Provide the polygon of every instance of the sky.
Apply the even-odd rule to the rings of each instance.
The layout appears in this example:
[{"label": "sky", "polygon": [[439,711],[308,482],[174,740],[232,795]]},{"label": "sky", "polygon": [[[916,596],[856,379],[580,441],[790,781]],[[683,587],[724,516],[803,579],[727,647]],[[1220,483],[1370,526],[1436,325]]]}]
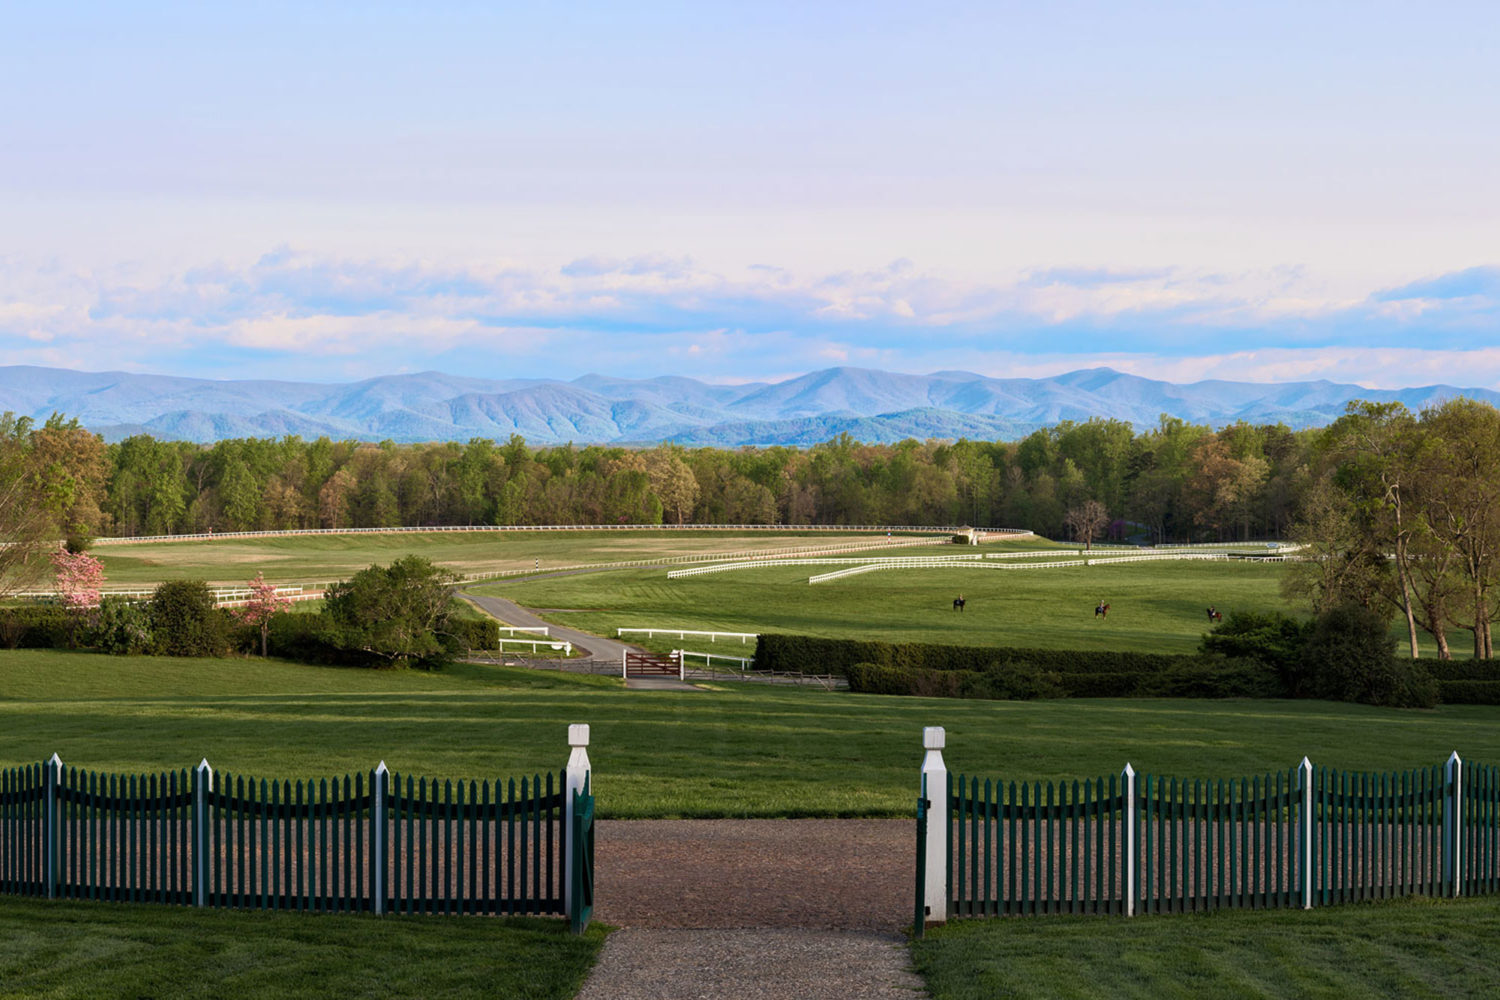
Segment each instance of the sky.
[{"label": "sky", "polygon": [[1500,6],[1486,3],[934,3],[328,4],[0,3],[0,363],[197,376],[341,381],[425,369],[491,378],[684,375],[719,382],[777,379],[835,365],[1036,377],[1103,365],[1168,381],[1328,379],[1379,388],[1440,383],[1500,390]]}]

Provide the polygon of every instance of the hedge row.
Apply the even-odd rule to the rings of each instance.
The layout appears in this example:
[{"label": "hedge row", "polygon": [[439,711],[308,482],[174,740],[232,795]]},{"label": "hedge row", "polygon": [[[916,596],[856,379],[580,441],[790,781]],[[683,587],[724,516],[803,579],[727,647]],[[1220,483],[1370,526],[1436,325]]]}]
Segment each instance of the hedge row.
[{"label": "hedge row", "polygon": [[1178,697],[1183,698],[1274,698],[1290,696],[1275,669],[1256,661],[1183,657],[1169,669],[1156,672],[1093,672],[1049,670],[1029,661],[997,663],[985,670],[940,670],[862,663],[852,664],[847,673],[851,691],[866,693],[1008,700],[1069,697],[1082,698]]},{"label": "hedge row", "polygon": [[927,643],[891,643],[869,640],[847,640],[776,634],[760,634],[755,655],[756,669],[824,673],[848,676],[851,666],[861,663],[887,667],[943,671],[984,671],[996,664],[1025,663],[1044,671],[1065,673],[1114,674],[1162,673],[1182,661],[1199,659],[1194,654],[1162,654],[1138,652],[1061,650],[957,646]]}]

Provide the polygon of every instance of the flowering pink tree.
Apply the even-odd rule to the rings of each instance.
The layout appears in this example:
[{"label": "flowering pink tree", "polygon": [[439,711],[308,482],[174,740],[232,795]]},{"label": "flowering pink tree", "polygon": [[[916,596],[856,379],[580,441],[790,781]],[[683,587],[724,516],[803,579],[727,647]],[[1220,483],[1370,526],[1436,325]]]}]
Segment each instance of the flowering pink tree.
[{"label": "flowering pink tree", "polygon": [[70,644],[76,644],[77,623],[87,611],[99,606],[101,600],[100,587],[104,579],[104,574],[102,562],[84,552],[72,552],[65,548],[55,551],[50,558],[56,571],[55,584],[64,606],[70,613]]},{"label": "flowering pink tree", "polygon": [[259,626],[262,640],[262,656],[267,656],[268,642],[269,622],[274,615],[290,606],[291,600],[277,593],[275,585],[263,580],[263,574],[258,572],[256,577],[248,583],[250,594],[245,607],[238,611],[239,618],[248,624]]},{"label": "flowering pink tree", "polygon": [[98,606],[101,600],[100,589],[104,579],[104,573],[101,561],[84,552],[73,553],[64,548],[53,553],[51,559],[56,572],[56,587],[65,608],[74,611],[81,611]]}]

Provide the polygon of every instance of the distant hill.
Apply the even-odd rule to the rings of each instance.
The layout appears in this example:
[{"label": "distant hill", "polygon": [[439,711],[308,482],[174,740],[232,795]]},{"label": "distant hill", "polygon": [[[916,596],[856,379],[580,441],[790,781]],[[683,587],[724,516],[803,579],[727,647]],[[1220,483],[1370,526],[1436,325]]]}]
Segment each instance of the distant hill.
[{"label": "distant hill", "polygon": [[0,409],[44,419],[55,411],[76,418],[112,441],[134,434],[207,442],[226,438],[295,435],[407,442],[521,435],[531,444],[676,442],[704,446],[811,445],[845,432],[865,442],[890,442],[909,437],[1013,439],[1063,420],[1083,421],[1096,416],[1124,420],[1144,429],[1164,413],[1200,424],[1283,422],[1295,428],[1324,425],[1339,417],[1349,400],[1399,401],[1414,410],[1461,395],[1500,405],[1500,393],[1441,385],[1377,391],[1325,381],[1268,384],[1216,381],[1175,384],[1098,368],[1038,379],[998,379],[960,371],[915,375],[846,367],[821,370],[777,383],[716,385],[678,376],[636,380],[589,375],[570,381],[538,379],[489,380],[428,373],[385,376],[344,385],[264,380],[222,381],[164,376],[14,366],[0,368]]}]

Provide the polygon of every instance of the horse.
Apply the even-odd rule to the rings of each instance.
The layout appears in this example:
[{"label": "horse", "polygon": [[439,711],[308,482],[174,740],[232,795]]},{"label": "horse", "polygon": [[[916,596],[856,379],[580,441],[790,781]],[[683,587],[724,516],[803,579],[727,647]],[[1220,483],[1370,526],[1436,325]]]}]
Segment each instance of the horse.
[{"label": "horse", "polygon": [[1210,606],[1207,610],[1208,620],[1211,622],[1222,621],[1222,613],[1218,612],[1214,607]]},{"label": "horse", "polygon": [[961,596],[953,600],[953,609],[959,612],[963,612],[967,601]]},{"label": "horse", "polygon": [[1106,603],[1100,603],[1094,610],[1095,618],[1102,617],[1106,618],[1111,606],[1112,605]]}]

